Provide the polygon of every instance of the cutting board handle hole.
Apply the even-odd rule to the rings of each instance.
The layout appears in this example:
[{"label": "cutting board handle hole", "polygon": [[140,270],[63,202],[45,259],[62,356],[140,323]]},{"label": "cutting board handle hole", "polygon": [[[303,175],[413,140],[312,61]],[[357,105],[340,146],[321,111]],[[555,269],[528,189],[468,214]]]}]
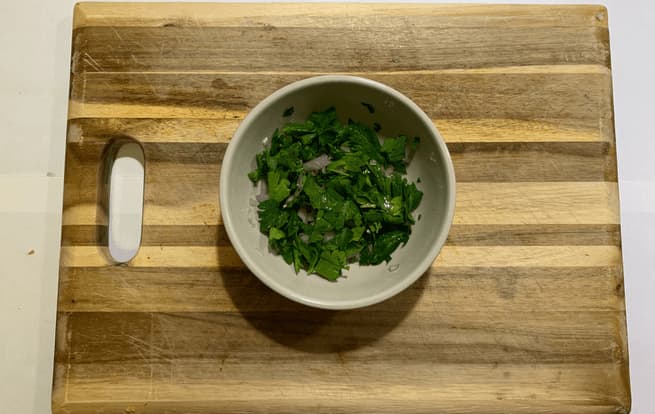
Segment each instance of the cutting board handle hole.
[{"label": "cutting board handle hole", "polygon": [[111,261],[120,264],[128,263],[136,256],[141,246],[145,181],[145,157],[143,148],[139,142],[129,137],[122,137],[111,140],[105,149],[101,162],[99,204],[99,223],[104,224],[104,230],[99,230],[102,234],[102,242]]}]

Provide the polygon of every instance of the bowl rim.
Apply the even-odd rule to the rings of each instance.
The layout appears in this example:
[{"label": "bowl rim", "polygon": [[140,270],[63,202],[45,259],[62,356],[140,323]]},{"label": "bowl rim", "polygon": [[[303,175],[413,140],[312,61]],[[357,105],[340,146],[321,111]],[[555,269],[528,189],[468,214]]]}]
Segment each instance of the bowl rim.
[{"label": "bowl rim", "polygon": [[[418,280],[430,267],[439,254],[446,240],[452,224],[455,210],[456,180],[451,157],[444,140],[433,122],[417,104],[400,92],[385,84],[363,77],[347,75],[319,75],[296,81],[280,88],[258,103],[241,122],[231,139],[224,155],[220,176],[219,204],[224,225],[229,239],[238,254],[250,271],[267,286],[279,294],[291,300],[311,307],[335,310],[355,309],[376,304],[392,297],[404,290]],[[444,165],[447,172],[448,194],[447,209],[444,216],[444,225],[429,252],[410,273],[389,288],[375,294],[352,300],[334,301],[317,300],[306,297],[278,283],[272,278],[253,260],[241,241],[232,225],[227,193],[228,183],[225,171],[229,171],[232,167],[236,145],[232,145],[242,139],[249,124],[263,113],[269,105],[289,94],[301,89],[326,83],[348,83],[359,84],[380,90],[398,100],[411,109],[425,125],[430,132],[438,147],[440,160]]]}]

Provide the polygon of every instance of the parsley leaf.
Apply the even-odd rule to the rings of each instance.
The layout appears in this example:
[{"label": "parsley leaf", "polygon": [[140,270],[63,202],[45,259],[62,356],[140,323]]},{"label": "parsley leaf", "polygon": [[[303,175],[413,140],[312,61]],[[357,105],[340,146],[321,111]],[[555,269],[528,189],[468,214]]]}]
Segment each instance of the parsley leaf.
[{"label": "parsley leaf", "polygon": [[285,233],[278,229],[274,227],[272,227],[269,232],[269,238],[272,240],[279,240],[284,238],[285,237]]},{"label": "parsley leaf", "polygon": [[323,250],[315,269],[318,274],[329,280],[336,280],[341,274],[341,270],[346,264],[346,255],[344,252],[336,250],[333,251]]},{"label": "parsley leaf", "polygon": [[360,257],[360,264],[365,265],[374,265],[391,260],[391,253],[402,243],[406,243],[409,236],[409,232],[400,230],[396,230],[384,233],[377,238],[373,243],[366,246],[362,249]]},{"label": "parsley leaf", "polygon": [[269,197],[273,200],[280,202],[286,199],[290,194],[290,183],[288,179],[284,178],[279,170],[274,170],[269,172],[267,179]]},{"label": "parsley leaf", "polygon": [[382,146],[381,151],[388,163],[394,167],[394,169],[400,172],[405,172],[405,166],[404,161],[406,149],[406,144],[407,138],[402,135],[396,138],[386,138]]}]

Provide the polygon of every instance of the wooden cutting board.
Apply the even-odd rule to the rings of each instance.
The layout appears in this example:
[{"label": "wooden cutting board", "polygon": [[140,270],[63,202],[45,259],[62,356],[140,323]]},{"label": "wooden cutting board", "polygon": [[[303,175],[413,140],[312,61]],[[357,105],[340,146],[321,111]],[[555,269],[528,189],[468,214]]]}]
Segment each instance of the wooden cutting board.
[{"label": "wooden cutting board", "polygon": [[[154,4],[86,3],[75,7],[53,406],[55,413],[385,413],[483,412],[627,413],[630,403],[607,10],[596,6],[532,6],[329,4]],[[218,202],[218,175],[226,145],[239,122],[257,102],[288,82],[323,73],[351,73],[382,81],[414,99],[434,120],[452,152],[458,183],[456,214],[448,242],[431,270],[407,291],[379,305],[355,311],[322,311],[299,306],[270,291],[248,272],[231,247],[222,224]],[[107,263],[99,241],[105,230],[97,204],[101,154],[110,139],[127,135],[141,142],[147,154],[143,244],[137,257],[125,267]]]}]

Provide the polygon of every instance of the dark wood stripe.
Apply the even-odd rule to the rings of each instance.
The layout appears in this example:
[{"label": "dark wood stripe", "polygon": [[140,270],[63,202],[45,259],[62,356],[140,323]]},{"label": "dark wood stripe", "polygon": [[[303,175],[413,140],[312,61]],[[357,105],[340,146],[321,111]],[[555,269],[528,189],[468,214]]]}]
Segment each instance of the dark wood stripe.
[{"label": "dark wood stripe", "polygon": [[[577,267],[573,268],[531,267],[500,267],[492,268],[470,267],[440,267],[436,266],[409,288],[381,304],[366,308],[366,312],[402,311],[412,308],[416,311],[431,313],[451,312],[450,304],[458,303],[457,311],[463,313],[485,309],[491,311],[539,312],[544,311],[601,311],[620,310],[623,305],[623,274],[619,267]],[[227,312],[237,310],[244,312],[268,311],[302,312],[306,307],[285,298],[268,288],[244,268],[147,268],[114,266],[107,268],[62,268],[60,272],[59,310],[69,312],[105,312],[136,311],[185,312],[204,311]],[[423,296],[431,299],[420,301]]]},{"label": "dark wood stripe", "polygon": [[524,245],[528,246],[589,245],[607,245],[620,246],[620,226],[611,224],[603,225],[551,225],[452,225],[447,241],[447,245],[490,246],[515,246]]},{"label": "dark wood stripe", "polygon": [[[601,142],[580,143],[463,143],[449,144],[458,182],[532,182],[555,181],[616,181],[616,167],[613,145]],[[146,156],[146,179],[145,196],[147,202],[159,205],[175,205],[180,203],[180,194],[185,194],[183,203],[218,203],[218,177],[226,145],[222,143],[143,143]],[[66,166],[64,203],[65,207],[83,203],[94,203],[97,197],[98,171],[104,144],[96,143],[72,143],[68,145]],[[194,192],[188,192],[187,188],[193,188]]]},{"label": "dark wood stripe", "polygon": [[[606,225],[452,225],[446,245],[473,246],[518,246],[599,245],[620,246],[620,225]],[[230,243],[223,225],[179,225],[175,226],[157,225],[147,225],[143,227],[142,246],[209,246],[213,245],[224,246]],[[70,246],[99,245],[106,231],[106,226],[83,225],[66,226],[62,226],[62,246]]]},{"label": "dark wood stripe", "polygon": [[[146,164],[151,163],[175,163],[184,166],[191,164],[208,165],[220,165],[227,147],[227,143],[191,142],[141,142],[146,159]],[[78,143],[68,143],[67,148],[67,154],[73,164],[72,169],[81,165],[97,166],[102,159],[103,151],[112,138],[122,136],[117,132],[114,136],[108,135],[101,140],[91,140]],[[138,136],[133,138],[138,140]]]},{"label": "dark wood stripe", "polygon": [[[516,27],[510,23],[501,27],[423,27],[419,30],[407,30],[373,27],[369,25],[333,28],[315,27],[311,28],[270,26],[250,27],[88,27],[76,29],[73,35],[74,53],[72,67],[74,74],[84,71],[105,72],[173,71],[219,70],[224,71],[259,71],[274,70],[297,71],[341,71],[418,70],[526,65],[586,64],[609,65],[608,29],[598,27]],[[389,30],[394,30],[394,36],[388,36]]]},{"label": "dark wood stripe", "polygon": [[[467,71],[452,73],[429,72],[413,73],[371,73],[366,76],[393,87],[411,98],[433,119],[456,118],[507,118],[530,119],[538,113],[540,118],[570,118],[592,120],[611,118],[610,92],[611,88],[611,78],[609,72],[581,73],[472,73]],[[248,110],[279,88],[294,81],[311,76],[307,74],[280,73],[263,76],[255,73],[148,73],[87,73],[72,76],[71,99],[87,103],[159,105],[174,107],[195,107],[227,112]],[[382,124],[385,119],[373,119]]]},{"label": "dark wood stripe", "polygon": [[[223,225],[178,225],[174,226],[158,225],[148,225],[143,226],[141,246],[210,246],[214,245],[223,246],[230,244],[227,234]],[[106,226],[97,225],[82,225],[68,226],[66,225],[62,227],[62,246],[80,246],[101,245],[106,230]]]},{"label": "dark wood stripe", "polygon": [[[120,266],[97,267],[73,267],[60,269],[60,278],[65,287],[75,287],[71,284],[83,281],[100,281],[113,278],[121,279],[130,277],[132,282],[150,284],[152,288],[160,288],[168,284],[179,284],[185,281],[193,282],[187,286],[203,289],[212,285],[219,285],[244,289],[237,294],[250,295],[249,290],[255,295],[269,289],[244,267],[223,269],[196,267],[164,267],[152,268]],[[542,280],[551,284],[551,288],[560,283],[565,283],[567,279],[581,281],[595,279],[606,281],[610,280],[623,281],[622,269],[615,267],[481,267],[464,266],[448,267],[432,266],[426,276],[407,289],[415,293],[401,293],[400,295],[412,296],[432,286],[440,288],[450,283],[459,283],[463,284],[486,280],[496,280],[500,281],[510,279],[531,281]],[[282,303],[302,309],[313,309],[286,299],[276,294]],[[257,304],[249,304],[246,299],[235,298],[235,304],[251,308]],[[365,308],[369,311],[384,310],[384,306],[377,305]],[[615,288],[617,294],[623,293],[623,286],[618,284]],[[593,295],[600,292],[584,292],[585,295]],[[577,306],[574,302],[570,306]],[[402,302],[406,299],[397,299]],[[122,299],[116,296],[116,300]],[[165,291],[160,292],[167,295]]]},{"label": "dark wood stripe", "polygon": [[576,142],[544,143],[540,142],[528,143],[449,143],[448,147],[454,164],[457,180],[461,182],[485,181],[492,182],[551,181],[617,181],[616,157],[613,145],[607,142]]},{"label": "dark wood stripe", "polygon": [[[222,361],[228,352],[232,363],[260,365],[263,351],[268,364],[282,364],[286,367],[333,359],[336,352],[347,352],[350,363],[384,364],[402,360],[403,364],[486,363],[595,363],[610,362],[617,359],[613,325],[620,318],[617,312],[572,312],[562,311],[546,312],[526,318],[508,317],[508,312],[459,311],[433,314],[411,313],[401,309],[372,311],[368,310],[332,312],[304,308],[287,311],[196,313],[73,313],[69,315],[70,338],[68,352],[56,354],[57,361],[62,362],[70,355],[74,364],[147,364],[165,361]],[[467,338],[455,334],[463,330],[470,334]],[[144,343],[152,350],[156,352],[144,352]],[[98,338],[102,341],[89,341],[85,338]],[[344,366],[331,368],[341,370]],[[476,352],[467,352],[468,347]]]}]

